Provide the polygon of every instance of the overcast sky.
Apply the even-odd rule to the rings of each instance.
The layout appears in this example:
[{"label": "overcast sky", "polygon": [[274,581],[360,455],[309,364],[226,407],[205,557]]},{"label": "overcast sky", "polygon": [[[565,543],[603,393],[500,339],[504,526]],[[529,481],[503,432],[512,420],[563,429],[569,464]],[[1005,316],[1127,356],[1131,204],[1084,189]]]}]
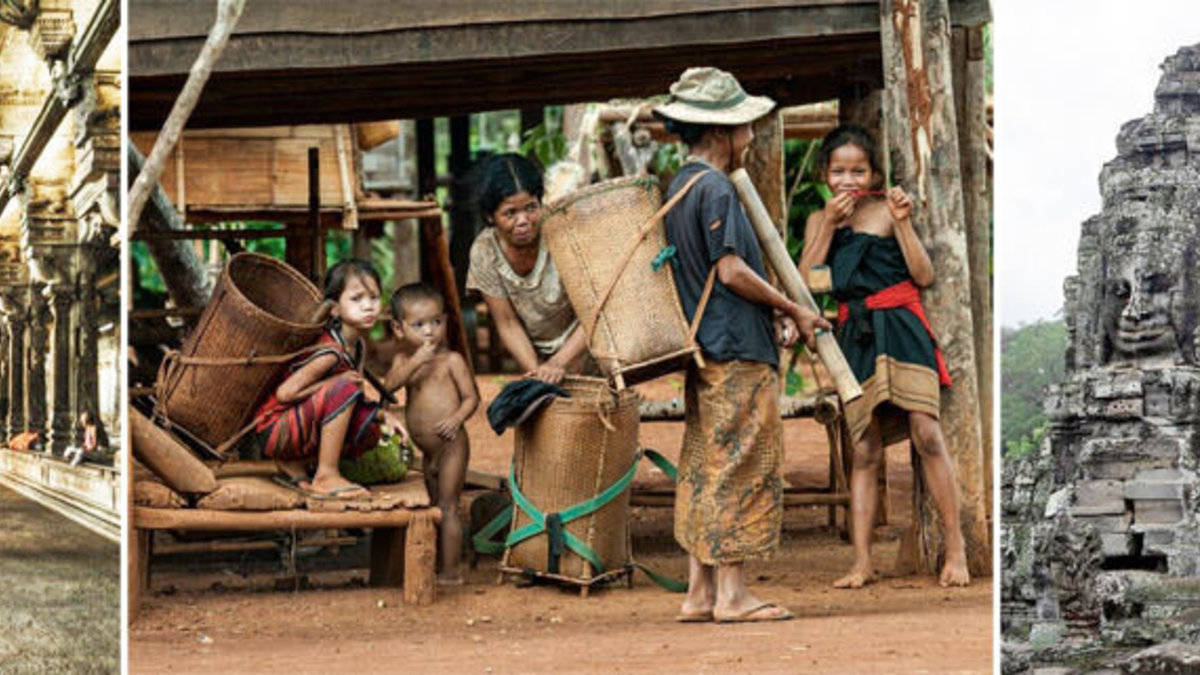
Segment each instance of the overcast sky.
[{"label": "overcast sky", "polygon": [[995,171],[996,303],[999,325],[1012,327],[1056,315],[1061,309],[1063,279],[1076,271],[1076,250],[1081,222],[1101,209],[1097,178],[1103,163],[1115,157],[1115,137],[1122,123],[1151,112],[1161,62],[1181,46],[1200,43],[1200,3],[1196,0],[1053,0],[993,0],[995,139]]}]

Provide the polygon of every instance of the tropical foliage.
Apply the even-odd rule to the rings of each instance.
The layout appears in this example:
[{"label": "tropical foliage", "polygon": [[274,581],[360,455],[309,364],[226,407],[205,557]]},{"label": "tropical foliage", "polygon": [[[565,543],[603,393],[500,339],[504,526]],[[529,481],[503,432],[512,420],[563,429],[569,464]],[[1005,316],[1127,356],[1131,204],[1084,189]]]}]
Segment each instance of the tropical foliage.
[{"label": "tropical foliage", "polygon": [[1003,328],[1001,339],[1001,433],[1004,452],[1027,452],[1036,446],[1044,430],[1046,420],[1043,405],[1046,387],[1061,381],[1065,371],[1066,327],[1061,320],[1041,321],[1014,329]]}]

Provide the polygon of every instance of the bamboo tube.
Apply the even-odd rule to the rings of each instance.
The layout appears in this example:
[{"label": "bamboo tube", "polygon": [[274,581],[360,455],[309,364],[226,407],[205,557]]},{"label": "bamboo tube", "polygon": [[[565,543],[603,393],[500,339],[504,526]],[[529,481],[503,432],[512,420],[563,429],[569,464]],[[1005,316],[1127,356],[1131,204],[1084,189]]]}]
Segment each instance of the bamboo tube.
[{"label": "bamboo tube", "polygon": [[[746,171],[738,168],[730,177],[748,214],[764,252],[778,276],[786,294],[794,301],[820,315],[820,311],[800,276]],[[861,397],[862,390],[849,367],[832,333],[818,330],[816,338],[817,354],[834,380],[839,397],[845,403]]]}]

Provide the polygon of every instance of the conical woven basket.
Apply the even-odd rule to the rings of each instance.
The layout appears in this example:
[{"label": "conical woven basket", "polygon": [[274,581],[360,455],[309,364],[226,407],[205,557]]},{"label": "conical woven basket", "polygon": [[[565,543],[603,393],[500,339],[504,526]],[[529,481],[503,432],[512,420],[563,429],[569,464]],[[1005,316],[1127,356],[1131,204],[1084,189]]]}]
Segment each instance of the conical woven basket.
[{"label": "conical woven basket", "polygon": [[[514,474],[518,487],[533,506],[543,513],[558,512],[595,497],[623,477],[634,461],[637,453],[640,397],[630,388],[616,393],[600,378],[568,377],[563,385],[572,398],[557,398],[531,421],[515,429]],[[560,558],[558,573],[549,573],[549,545],[544,532],[507,549],[501,568],[508,572],[532,574],[585,585],[628,572],[627,566],[631,559],[628,521],[630,493],[628,489],[594,513],[565,524],[564,529],[582,540],[604,562],[604,571],[592,569],[590,564],[568,548]],[[528,516],[518,509],[514,510],[513,531],[532,522]]]},{"label": "conical woven basket", "polygon": [[[685,368],[690,356],[699,352],[681,308],[670,262],[652,263],[667,246],[665,233],[659,221],[630,252],[630,246],[658,212],[663,200],[655,178],[629,177],[601,182],[572,193],[548,206],[541,231],[575,312],[583,322],[603,301],[589,344],[589,350],[605,374],[616,379],[619,388]],[[606,300],[602,296],[613,278],[618,277]]]},{"label": "conical woven basket", "polygon": [[[201,317],[177,355],[167,358],[176,365],[160,376],[157,393],[158,414],[213,447],[225,442],[247,423],[286,364],[277,360],[265,362],[250,360],[285,355],[317,342],[325,325],[310,322],[323,297],[309,280],[282,261],[258,254],[240,253],[229,260]],[[217,361],[245,359],[241,364],[194,363],[206,359]]]}]

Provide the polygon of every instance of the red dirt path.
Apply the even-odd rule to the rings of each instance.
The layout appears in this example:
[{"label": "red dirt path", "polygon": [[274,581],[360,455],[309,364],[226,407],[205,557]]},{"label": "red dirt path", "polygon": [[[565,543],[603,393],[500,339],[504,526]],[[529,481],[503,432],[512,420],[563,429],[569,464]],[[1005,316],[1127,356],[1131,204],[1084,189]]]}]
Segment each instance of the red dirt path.
[{"label": "red dirt path", "polygon": [[[154,587],[172,592],[148,596],[130,635],[130,665],[132,673],[353,672],[542,673],[991,672],[992,589],[990,579],[980,580],[967,589],[941,590],[932,578],[890,577],[863,591],[835,591],[829,584],[852,563],[851,547],[826,528],[826,509],[789,509],[782,552],[772,561],[748,564],[755,593],[795,610],[798,619],[784,623],[728,625],[674,623],[679,599],[638,576],[634,590],[621,587],[598,591],[588,598],[550,587],[495,586],[495,559],[482,559],[463,588],[440,589],[436,605],[424,609],[402,605],[398,590],[367,589],[350,579],[363,571],[325,575],[316,589],[298,592],[231,590],[228,574],[210,590],[213,578],[168,570],[155,576]],[[785,423],[786,479],[794,485],[823,485],[828,468],[824,430],[809,420],[795,420]],[[634,509],[635,548],[642,562],[680,578],[686,571],[686,558],[670,542],[670,509]],[[910,518],[911,472],[904,447],[889,451],[890,524],[877,530],[876,558],[886,570],[894,559],[900,533]],[[512,446],[511,437],[491,434],[481,411],[468,423],[475,469],[499,474],[506,469]],[[682,424],[643,424],[642,445],[677,456]],[[642,388],[649,399],[678,395],[680,379],[673,376]],[[478,378],[484,401],[490,401],[504,380],[486,376]],[[643,468],[638,482],[657,483],[667,480],[655,470]],[[261,588],[271,583],[251,579],[240,584]]]}]

